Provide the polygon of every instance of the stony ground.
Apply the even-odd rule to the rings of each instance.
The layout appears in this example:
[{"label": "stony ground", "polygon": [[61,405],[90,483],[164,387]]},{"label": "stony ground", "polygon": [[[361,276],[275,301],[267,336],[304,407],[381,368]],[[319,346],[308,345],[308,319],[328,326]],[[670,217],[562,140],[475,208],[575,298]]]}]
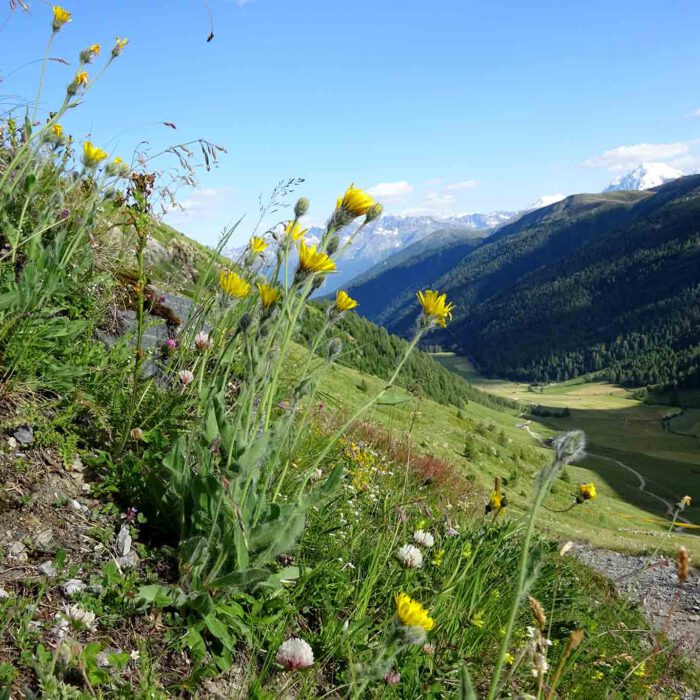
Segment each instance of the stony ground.
[{"label": "stony ground", "polygon": [[677,578],[675,560],[665,556],[634,556],[603,549],[598,549],[584,543],[576,543],[570,553],[611,580],[618,592],[632,603],[638,604],[656,629],[664,632],[683,654],[700,665],[700,571],[692,568],[690,578],[679,588]]}]

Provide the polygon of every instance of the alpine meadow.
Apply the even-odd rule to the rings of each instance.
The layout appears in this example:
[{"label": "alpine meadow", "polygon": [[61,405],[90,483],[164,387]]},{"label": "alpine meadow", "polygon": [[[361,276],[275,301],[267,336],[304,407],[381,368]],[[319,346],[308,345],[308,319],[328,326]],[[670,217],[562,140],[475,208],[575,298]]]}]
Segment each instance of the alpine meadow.
[{"label": "alpine meadow", "polygon": [[[576,148],[599,143],[584,132],[565,162],[504,151],[546,136],[516,108],[498,139],[487,123],[494,91],[522,96],[512,72],[550,48],[508,43],[488,30],[504,8],[446,0],[444,7],[363,1],[347,9],[314,0],[214,0],[179,4],[75,2],[73,7],[9,0],[0,19],[0,551],[0,700],[401,698],[434,700],[695,698],[700,690],[700,492],[700,174],[697,138],[622,146],[585,158]],[[506,35],[529,33],[551,9],[536,0],[512,4]],[[488,175],[506,157],[528,161],[533,182],[508,176],[494,185]],[[480,132],[459,96],[471,86],[486,111]],[[583,195],[595,168],[609,170],[611,185]],[[486,76],[468,75],[459,62],[477,50]],[[657,10],[644,1],[637,11],[649,20],[629,30],[650,33]],[[563,7],[548,20],[574,33],[577,24]],[[613,121],[602,91],[590,119]],[[442,77],[436,56],[458,60],[459,71]],[[532,197],[552,184],[573,193]],[[589,60],[573,43],[565,62]],[[374,36],[383,23],[406,38]],[[678,33],[687,18],[668,10]],[[626,80],[653,80],[626,69]],[[424,86],[417,100],[407,78]],[[546,112],[534,97],[527,108]]]}]

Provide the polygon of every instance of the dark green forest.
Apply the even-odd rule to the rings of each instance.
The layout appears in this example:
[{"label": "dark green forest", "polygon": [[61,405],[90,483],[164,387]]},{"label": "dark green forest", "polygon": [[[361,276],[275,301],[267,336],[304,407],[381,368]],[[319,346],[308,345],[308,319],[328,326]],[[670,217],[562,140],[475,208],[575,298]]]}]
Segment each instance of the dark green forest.
[{"label": "dark green forest", "polygon": [[[689,176],[650,191],[577,195],[525,216],[494,234],[429,285],[445,292],[456,305],[454,322],[426,340],[474,359],[484,374],[537,382],[560,381],[591,372],[627,386],[700,386],[700,176]],[[404,336],[410,335],[409,295],[404,293],[389,301],[390,311],[381,320],[389,330]],[[363,305],[363,287],[350,286],[349,292]]]},{"label": "dark green forest", "polygon": [[[342,351],[336,361],[347,366],[387,380],[395,369],[396,364],[405,352],[407,341],[389,332],[352,312],[348,312],[335,323],[333,336],[342,342]],[[410,356],[396,382],[417,396],[422,396],[443,404],[461,407],[470,401],[491,407],[516,407],[514,402],[487,394],[471,386],[467,381],[440,365],[427,352],[416,350]],[[323,327],[327,302],[320,302],[316,309],[311,308],[304,318],[300,329],[299,340],[309,348]],[[414,313],[417,318],[418,310],[414,304]]]}]

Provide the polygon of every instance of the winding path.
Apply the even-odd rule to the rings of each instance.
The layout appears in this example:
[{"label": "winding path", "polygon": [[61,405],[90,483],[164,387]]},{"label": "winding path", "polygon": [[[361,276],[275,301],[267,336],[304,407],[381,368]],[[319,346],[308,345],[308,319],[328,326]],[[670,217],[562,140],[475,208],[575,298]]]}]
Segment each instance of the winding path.
[{"label": "winding path", "polygon": [[[666,510],[667,515],[673,518],[676,512],[676,508],[675,504],[646,489],[647,483],[645,478],[639,471],[627,464],[623,462],[613,458],[591,452],[587,452],[590,456],[611,462],[632,473],[638,480],[638,490],[657,500],[663,504]],[[533,431],[530,427],[530,420],[525,423],[517,423],[516,427],[521,428],[527,431],[529,435],[539,442],[543,447],[549,447],[539,434]],[[686,524],[692,524],[689,520],[678,515],[676,519]],[[678,526],[677,530],[682,531],[684,528]]]}]

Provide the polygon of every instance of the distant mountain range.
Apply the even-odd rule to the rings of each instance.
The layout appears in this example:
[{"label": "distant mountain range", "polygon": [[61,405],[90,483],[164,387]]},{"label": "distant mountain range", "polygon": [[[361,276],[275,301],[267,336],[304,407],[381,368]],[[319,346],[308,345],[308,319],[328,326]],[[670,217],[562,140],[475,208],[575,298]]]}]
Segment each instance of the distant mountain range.
[{"label": "distant mountain range", "polygon": [[415,289],[429,287],[445,292],[456,305],[453,322],[426,340],[472,357],[485,373],[535,381],[561,380],[589,372],[606,371],[612,380],[631,385],[700,385],[700,175],[675,179],[655,189],[575,195],[512,220],[488,237],[476,239],[466,231],[440,231],[379,264],[349,284],[348,292],[361,303],[357,312],[408,338],[414,331],[417,314]]},{"label": "distant mountain range", "polygon": [[[565,199],[567,195],[558,193],[541,197],[524,210],[499,210],[488,213],[464,213],[448,217],[420,216],[385,215],[362,230],[343,256],[337,273],[328,277],[323,287],[317,294],[323,295],[345,286],[357,277],[371,271],[374,275],[376,266],[397,253],[402,253],[415,244],[426,239],[437,242],[444,255],[443,241],[452,240],[460,250],[465,241],[489,237],[505,225],[512,223],[528,212],[548,207]],[[604,192],[628,190],[646,190],[682,176],[682,172],[663,163],[642,163],[638,168],[612,181]],[[311,227],[306,237],[310,243],[317,243],[322,236],[323,228]],[[349,227],[343,231],[342,241],[353,235],[356,228]],[[237,258],[240,250],[229,251],[230,258]],[[448,232],[455,232],[455,238],[445,237]],[[438,233],[436,238],[429,238]]]},{"label": "distant mountain range", "polygon": [[[385,215],[378,220],[369,224],[361,231],[343,256],[338,272],[327,279],[322,291],[327,293],[343,286],[350,280],[398,251],[402,251],[438,231],[456,230],[471,233],[471,237],[482,237],[488,235],[493,230],[511,220],[519,212],[511,211],[497,211],[487,214],[469,213],[447,218],[439,218],[431,216],[403,216]],[[322,228],[312,227],[306,236],[312,241],[319,240],[323,232]],[[350,228],[343,231],[342,241],[353,234],[355,229]]]}]

